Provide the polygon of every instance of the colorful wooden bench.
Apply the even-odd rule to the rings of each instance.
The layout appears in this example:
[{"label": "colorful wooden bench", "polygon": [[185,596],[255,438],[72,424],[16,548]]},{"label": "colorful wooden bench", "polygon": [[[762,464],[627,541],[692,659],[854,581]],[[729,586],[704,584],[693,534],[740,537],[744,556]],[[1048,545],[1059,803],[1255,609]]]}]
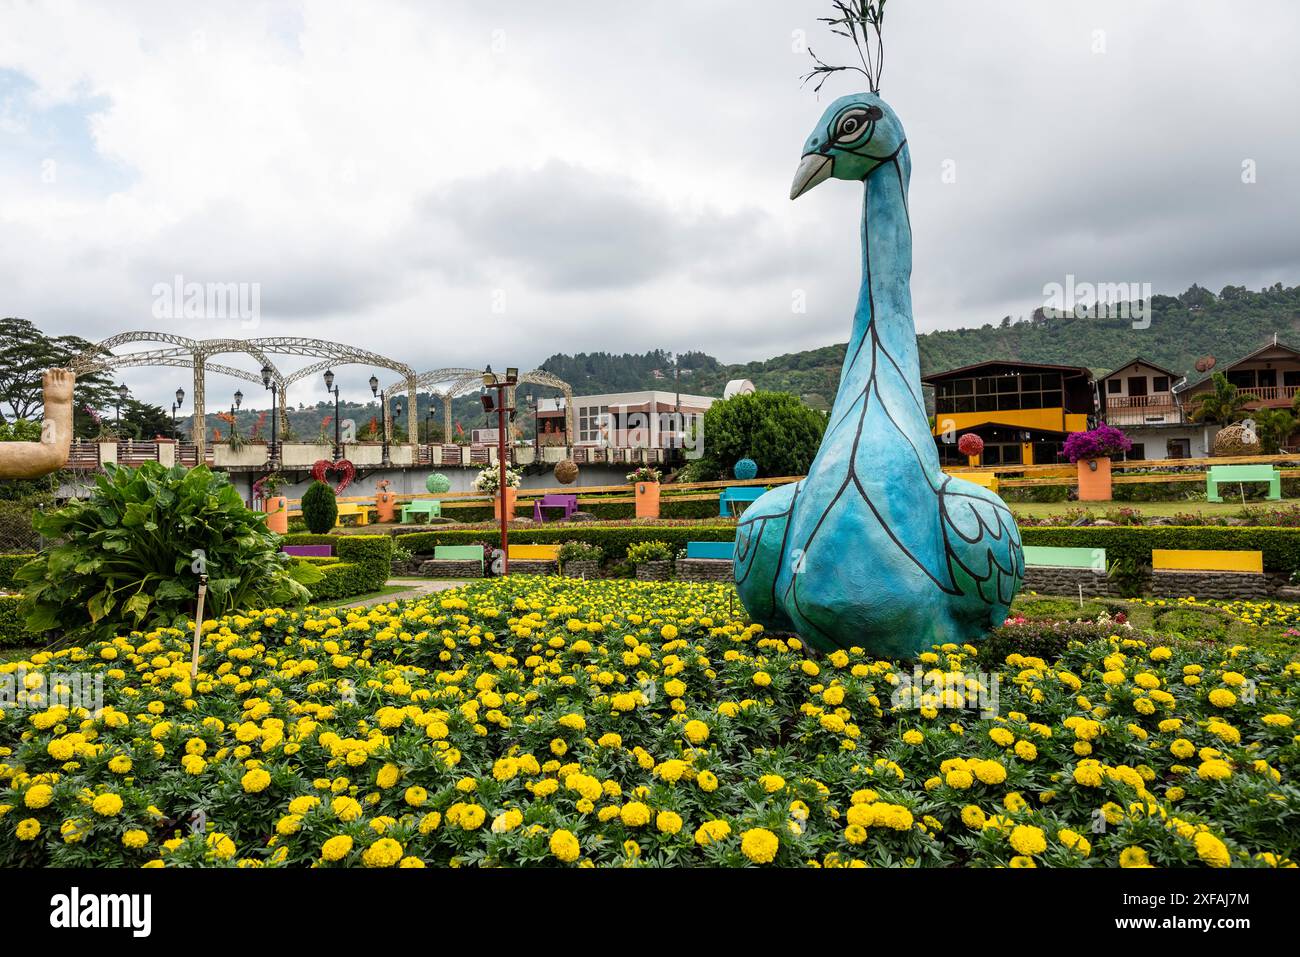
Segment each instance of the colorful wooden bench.
[{"label": "colorful wooden bench", "polygon": [[512,561],[558,561],[558,557],[560,546],[556,545],[536,544],[511,544],[508,548],[508,558]]},{"label": "colorful wooden bench", "polygon": [[422,515],[426,518],[441,516],[441,501],[434,499],[417,499],[402,505],[401,510],[401,521],[404,525],[412,515]]},{"label": "colorful wooden bench", "polygon": [[564,519],[568,519],[577,509],[577,494],[545,494],[534,501],[534,521],[540,523],[544,521],[542,509],[547,508],[558,508],[562,510]]},{"label": "colorful wooden bench", "polygon": [[351,515],[356,516],[356,525],[360,526],[364,526],[368,525],[369,519],[368,514],[369,510],[369,506],[364,504],[348,503],[338,503],[337,508],[338,512],[336,520],[336,526],[342,526],[342,518],[346,515]]},{"label": "colorful wooden bench", "polygon": [[1152,567],[1154,571],[1209,571],[1263,574],[1262,552],[1245,550],[1165,550],[1157,549],[1152,551]]},{"label": "colorful wooden bench", "polygon": [[1268,500],[1281,500],[1280,473],[1273,466],[1265,464],[1257,465],[1241,464],[1239,465],[1221,465],[1211,466],[1206,472],[1206,490],[1207,502],[1222,502],[1217,486],[1222,483],[1267,482],[1269,485]]},{"label": "colorful wooden bench", "polygon": [[961,473],[948,473],[951,477],[967,481],[996,493],[999,488],[999,481],[997,475],[991,472],[963,472]]},{"label": "colorful wooden bench", "polygon": [[285,554],[296,557],[333,557],[333,546],[326,544],[319,545],[284,545],[281,550]]},{"label": "colorful wooden bench", "polygon": [[687,542],[685,558],[690,559],[719,560],[732,561],[734,553],[734,541],[703,541],[695,542]]},{"label": "colorful wooden bench", "polygon": [[1101,548],[1035,546],[1023,546],[1025,566],[1090,569],[1103,572],[1107,569],[1106,550]]},{"label": "colorful wooden bench", "polygon": [[751,504],[768,490],[761,486],[734,486],[723,489],[719,496],[719,517],[735,516],[744,509],[737,506]]},{"label": "colorful wooden bench", "polygon": [[453,545],[449,546],[435,546],[432,560],[440,562],[465,562],[477,565],[479,578],[484,574],[484,548],[479,545]]}]

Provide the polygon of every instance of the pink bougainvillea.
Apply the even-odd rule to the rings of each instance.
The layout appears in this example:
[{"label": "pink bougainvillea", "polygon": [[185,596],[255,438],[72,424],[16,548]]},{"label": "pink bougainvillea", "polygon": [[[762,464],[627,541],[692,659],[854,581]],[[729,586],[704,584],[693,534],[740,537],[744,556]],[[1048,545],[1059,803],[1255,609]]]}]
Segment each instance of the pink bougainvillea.
[{"label": "pink bougainvillea", "polygon": [[1105,423],[1089,431],[1072,433],[1066,439],[1062,451],[1071,463],[1086,460],[1109,457],[1131,451],[1132,441],[1120,430]]}]

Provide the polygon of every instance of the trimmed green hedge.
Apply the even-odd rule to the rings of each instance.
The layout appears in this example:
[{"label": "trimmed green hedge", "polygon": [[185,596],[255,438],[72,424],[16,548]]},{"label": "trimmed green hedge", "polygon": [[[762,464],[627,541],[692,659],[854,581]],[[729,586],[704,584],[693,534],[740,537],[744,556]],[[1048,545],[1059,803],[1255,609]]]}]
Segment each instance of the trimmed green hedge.
[{"label": "trimmed green hedge", "polygon": [[19,553],[17,554],[0,554],[0,588],[12,590],[16,588],[14,573],[20,566],[35,558],[37,553]]},{"label": "trimmed green hedge", "polygon": [[35,643],[37,639],[24,627],[24,616],[20,615],[19,608],[22,596],[0,596],[0,647],[12,647]]},{"label": "trimmed green hedge", "polygon": [[334,601],[353,597],[378,590],[368,585],[369,580],[365,568],[355,563],[337,561],[331,564],[318,566],[323,575],[322,581],[307,586],[311,592],[313,602]]},{"label": "trimmed green hedge", "polygon": [[[676,501],[670,496],[662,496],[660,503],[660,517],[667,519],[704,519],[718,516],[718,502],[716,497],[704,500]],[[581,510],[603,521],[635,518],[635,503],[606,503],[587,501],[578,506]],[[487,521],[495,517],[492,506],[447,508],[443,513],[443,517],[466,523]],[[517,516],[532,517],[531,503],[520,503],[516,510]],[[558,516],[556,510],[544,510],[544,517],[549,520]]]},{"label": "trimmed green hedge", "polygon": [[[510,531],[510,541],[517,544],[562,544],[569,541],[577,541],[600,546],[607,558],[615,561],[624,559],[630,545],[649,540],[661,541],[678,548],[684,548],[688,541],[733,541],[736,533],[735,525],[711,526],[615,526],[604,528],[593,526],[579,527],[558,523],[554,526],[544,526]],[[431,555],[435,546],[485,544],[497,541],[491,529],[449,529],[400,535],[395,537],[397,542],[416,555]]]},{"label": "trimmed green hedge", "polygon": [[[355,571],[336,569],[331,565],[318,566],[326,575],[326,579],[310,587],[314,598],[325,601],[322,588],[328,591],[336,588],[355,587],[355,591],[329,595],[331,599],[381,590],[391,575],[393,537],[388,535],[339,535],[302,533],[283,536],[283,545],[312,545],[325,544],[333,546],[337,563],[355,566]],[[341,578],[343,583],[329,584],[333,578]]]},{"label": "trimmed green hedge", "polygon": [[1131,562],[1138,566],[1150,566],[1152,549],[1218,550],[1250,550],[1262,552],[1265,571],[1290,573],[1300,567],[1300,528],[1276,527],[1191,526],[1070,526],[1066,527],[1025,527],[1020,530],[1025,545],[1105,548],[1108,562]]}]

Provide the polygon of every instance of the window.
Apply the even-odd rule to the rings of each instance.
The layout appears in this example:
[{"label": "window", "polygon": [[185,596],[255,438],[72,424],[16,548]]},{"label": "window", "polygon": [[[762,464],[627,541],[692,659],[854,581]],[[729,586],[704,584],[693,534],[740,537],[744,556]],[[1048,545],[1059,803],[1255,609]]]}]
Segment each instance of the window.
[{"label": "window", "polygon": [[1157,376],[1152,378],[1152,391],[1158,393],[1169,392],[1169,377],[1165,376]]},{"label": "window", "polygon": [[1122,388],[1122,380],[1115,378],[1107,379],[1107,394],[1112,395],[1120,395]]},{"label": "window", "polygon": [[1171,459],[1181,459],[1190,457],[1190,439],[1170,439],[1167,443],[1167,457]]},{"label": "window", "polygon": [[1135,443],[1132,444],[1131,450],[1123,456],[1125,460],[1145,460],[1146,456],[1144,443]]},{"label": "window", "polygon": [[1144,376],[1128,377],[1128,392],[1129,396],[1134,397],[1146,396],[1148,389],[1148,379]]}]

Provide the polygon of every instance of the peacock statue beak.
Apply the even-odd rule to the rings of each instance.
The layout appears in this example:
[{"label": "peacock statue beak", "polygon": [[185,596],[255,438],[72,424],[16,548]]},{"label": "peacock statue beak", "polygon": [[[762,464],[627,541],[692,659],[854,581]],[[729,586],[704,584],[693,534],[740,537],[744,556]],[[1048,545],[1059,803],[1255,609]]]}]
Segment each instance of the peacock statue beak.
[{"label": "peacock statue beak", "polygon": [[789,198],[793,200],[830,177],[833,169],[833,158],[818,152],[812,152],[803,156],[795,175]]}]

